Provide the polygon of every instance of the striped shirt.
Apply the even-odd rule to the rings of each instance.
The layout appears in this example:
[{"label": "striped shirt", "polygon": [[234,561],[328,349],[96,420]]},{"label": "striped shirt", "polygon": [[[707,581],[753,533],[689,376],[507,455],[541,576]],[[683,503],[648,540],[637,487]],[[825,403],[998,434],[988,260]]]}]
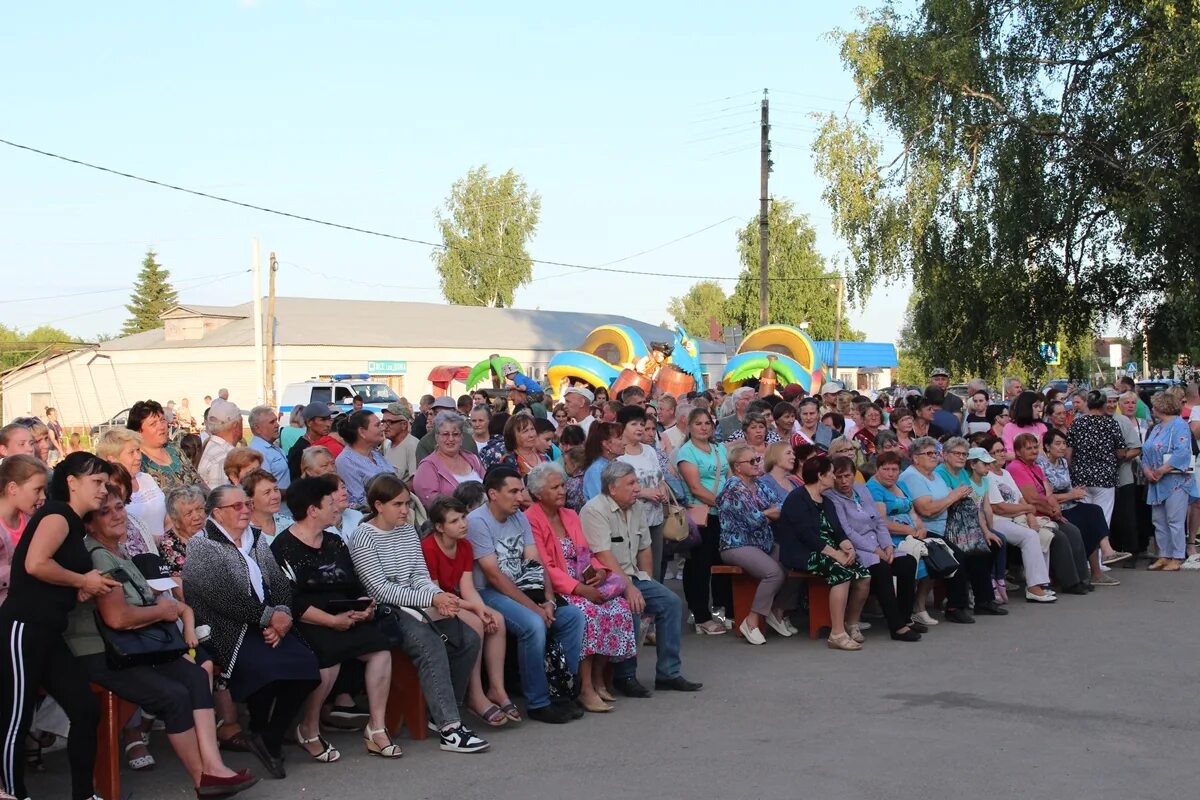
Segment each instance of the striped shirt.
[{"label": "striped shirt", "polygon": [[434,598],[441,590],[431,578],[422,553],[419,536],[413,526],[405,525],[387,533],[368,522],[363,522],[353,533],[349,541],[351,557],[360,580],[370,596],[381,604],[426,608],[431,606]]}]

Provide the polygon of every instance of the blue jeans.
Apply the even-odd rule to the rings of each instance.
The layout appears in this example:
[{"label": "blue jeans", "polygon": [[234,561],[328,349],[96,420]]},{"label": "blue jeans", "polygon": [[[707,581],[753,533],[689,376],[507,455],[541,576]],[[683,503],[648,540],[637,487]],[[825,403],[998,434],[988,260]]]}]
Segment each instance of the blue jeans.
[{"label": "blue jeans", "polygon": [[[667,679],[681,675],[681,647],[682,603],[675,593],[657,581],[646,581],[630,577],[633,584],[644,596],[646,607],[645,612],[653,616],[655,621],[656,651],[657,655],[656,678]],[[636,656],[613,664],[614,678],[637,678],[637,660]],[[633,618],[635,638],[640,638],[640,615],[634,613]]]},{"label": "blue jeans", "polygon": [[[489,587],[478,589],[484,603],[502,615],[509,631],[518,639],[518,662],[523,692],[529,708],[541,708],[551,704],[544,663],[547,628],[541,616],[515,600]],[[555,609],[555,620],[550,629],[565,651],[568,667],[573,674],[577,674],[585,622],[584,615],[579,608],[568,605]]]}]

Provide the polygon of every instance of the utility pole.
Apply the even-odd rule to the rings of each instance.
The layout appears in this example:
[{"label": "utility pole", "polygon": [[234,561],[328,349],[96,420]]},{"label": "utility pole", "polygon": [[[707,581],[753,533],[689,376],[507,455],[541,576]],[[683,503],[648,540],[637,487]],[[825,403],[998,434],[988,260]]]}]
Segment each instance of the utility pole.
[{"label": "utility pole", "polygon": [[768,246],[769,232],[768,211],[769,205],[768,182],[772,163],[770,159],[769,120],[769,107],[768,90],[764,89],[761,104],[760,184],[760,324],[765,325],[769,323],[768,314],[768,274],[769,250]]},{"label": "utility pole", "polygon": [[275,252],[270,252],[269,257],[268,290],[268,299],[265,330],[266,352],[266,404],[276,407],[276,377],[274,345],[276,282],[276,276],[278,265]]},{"label": "utility pole", "polygon": [[262,404],[264,397],[263,389],[264,377],[262,298],[261,285],[261,273],[260,244],[257,238],[252,242],[252,280],[254,325],[253,330],[256,368],[255,381],[256,404]]},{"label": "utility pole", "polygon": [[830,380],[837,380],[837,372],[842,314],[844,287],[844,280],[839,274],[835,279],[837,283],[836,290],[836,308],[834,337]]}]

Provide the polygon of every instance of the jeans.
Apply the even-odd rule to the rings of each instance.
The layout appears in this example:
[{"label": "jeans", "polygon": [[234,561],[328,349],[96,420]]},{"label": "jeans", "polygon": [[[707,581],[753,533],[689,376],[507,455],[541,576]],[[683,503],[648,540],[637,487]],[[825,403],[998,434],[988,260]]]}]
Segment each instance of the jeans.
[{"label": "jeans", "polygon": [[[479,636],[469,627],[456,619],[438,620],[432,625],[416,618],[396,607],[387,617],[383,629],[407,655],[417,669],[419,682],[432,720],[439,728],[462,721],[459,710],[467,691],[481,643]],[[439,629],[448,636],[448,641],[443,642]]]},{"label": "jeans", "polygon": [[1186,492],[1180,490],[1170,493],[1165,501],[1152,505],[1151,510],[1159,558],[1186,559],[1186,530],[1189,502],[1190,498]]},{"label": "jeans", "polygon": [[[632,584],[642,593],[646,605],[645,612],[653,616],[655,621],[656,651],[657,657],[656,678],[669,679],[681,675],[681,657],[682,603],[677,595],[657,581],[647,581],[629,577]],[[636,656],[613,664],[614,679],[637,678],[637,660]],[[635,638],[640,638],[640,614],[633,614]]]},{"label": "jeans", "polygon": [[[508,629],[517,639],[519,668],[523,693],[529,708],[534,709],[549,706],[550,698],[544,663],[547,628],[541,616],[517,601],[489,587],[478,589],[485,604],[502,615]],[[568,667],[573,674],[577,674],[585,622],[584,615],[578,607],[568,605],[555,609],[555,619],[550,629],[565,651]]]}]

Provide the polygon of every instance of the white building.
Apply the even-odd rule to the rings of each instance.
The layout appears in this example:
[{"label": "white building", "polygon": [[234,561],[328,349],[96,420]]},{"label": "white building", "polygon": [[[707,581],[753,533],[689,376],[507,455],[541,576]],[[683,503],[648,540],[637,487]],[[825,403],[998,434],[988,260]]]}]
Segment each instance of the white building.
[{"label": "white building", "polygon": [[[602,324],[626,324],[648,340],[671,340],[671,331],[629,318],[602,314],[459,306],[440,304],[277,297],[274,330],[275,390],[278,398],[287,383],[340,373],[368,374],[413,401],[425,393],[462,393],[467,369],[494,353],[518,360],[530,376],[540,380],[552,355],[579,347],[592,329]],[[193,415],[203,412],[203,398],[225,387],[243,410],[265,400],[256,361],[253,303],[233,307],[178,305],[163,314],[164,327],[45,358],[0,375],[3,420],[29,414],[41,415],[45,406],[57,407],[61,424],[67,427],[91,426],[108,419],[140,399],[189,400]],[[718,379],[725,361],[723,345],[700,341],[702,364]]]}]

